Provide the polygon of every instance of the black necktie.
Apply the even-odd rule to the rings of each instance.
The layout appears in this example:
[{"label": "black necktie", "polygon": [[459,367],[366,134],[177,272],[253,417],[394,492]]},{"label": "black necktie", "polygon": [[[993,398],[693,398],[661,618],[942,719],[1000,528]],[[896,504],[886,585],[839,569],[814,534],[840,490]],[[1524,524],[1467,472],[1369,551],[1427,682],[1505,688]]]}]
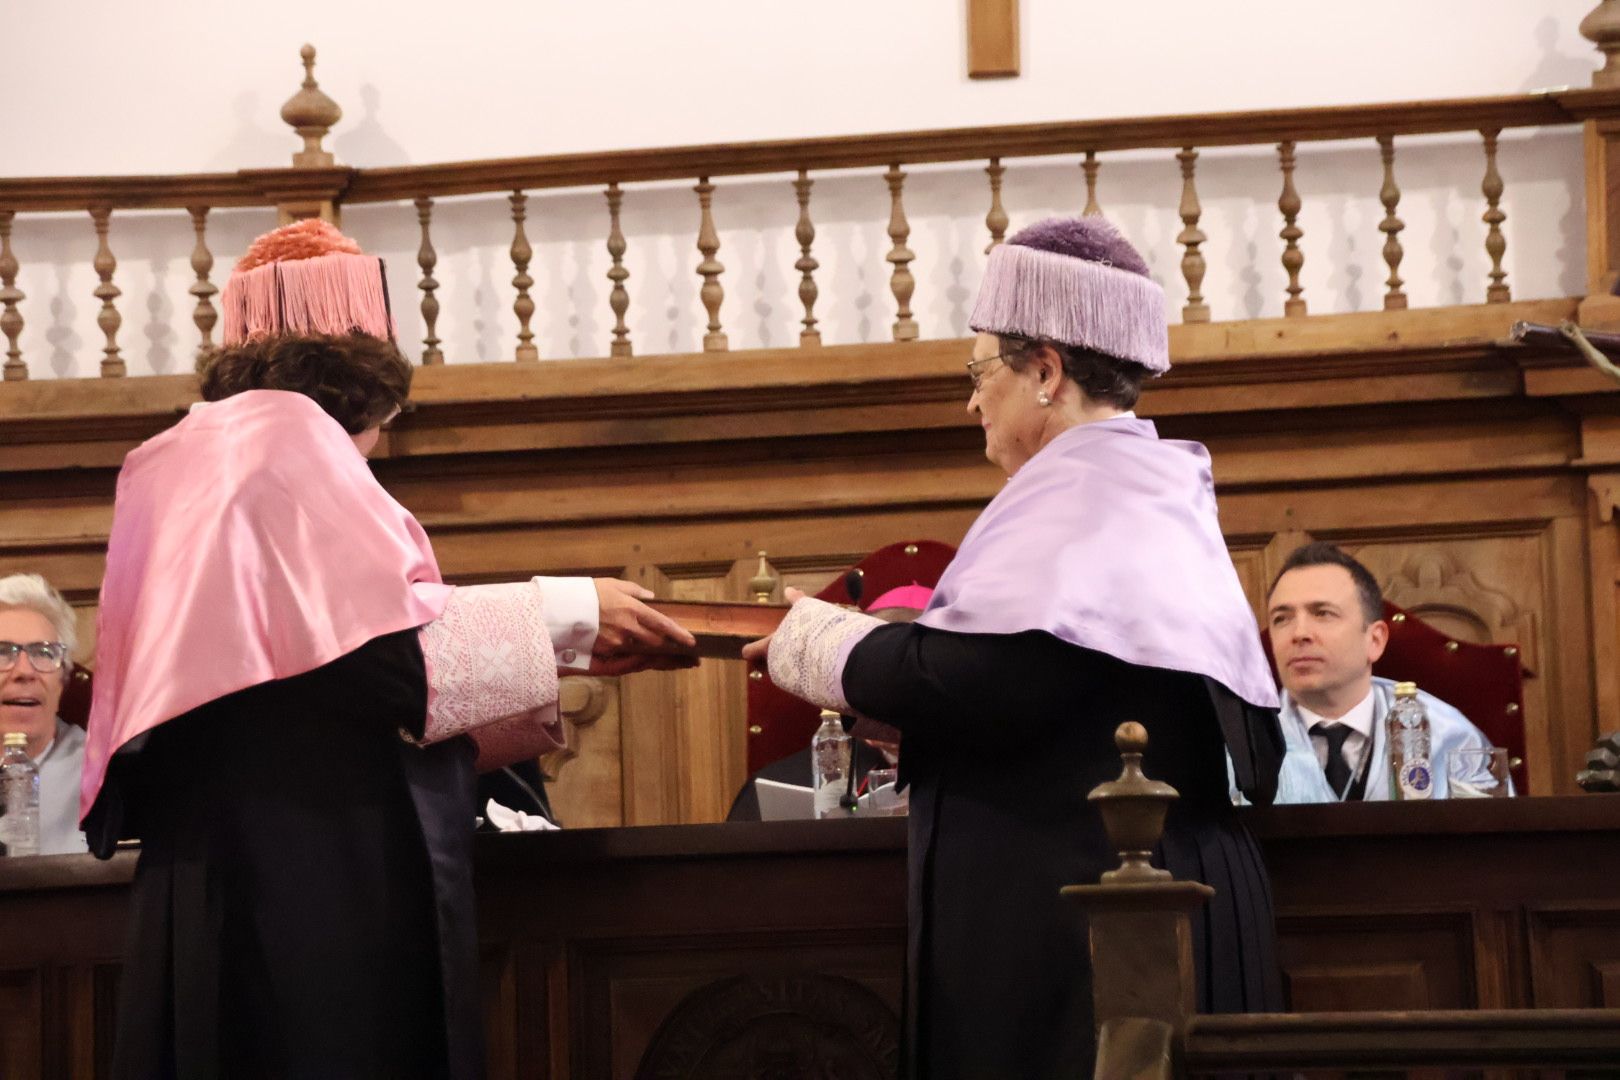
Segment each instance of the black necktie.
[{"label": "black necktie", "polygon": [[1350,767],[1342,753],[1345,742],[1354,730],[1347,725],[1336,723],[1318,723],[1312,727],[1312,733],[1322,737],[1327,743],[1327,761],[1325,765],[1325,776],[1336,797],[1343,798],[1351,773]]}]

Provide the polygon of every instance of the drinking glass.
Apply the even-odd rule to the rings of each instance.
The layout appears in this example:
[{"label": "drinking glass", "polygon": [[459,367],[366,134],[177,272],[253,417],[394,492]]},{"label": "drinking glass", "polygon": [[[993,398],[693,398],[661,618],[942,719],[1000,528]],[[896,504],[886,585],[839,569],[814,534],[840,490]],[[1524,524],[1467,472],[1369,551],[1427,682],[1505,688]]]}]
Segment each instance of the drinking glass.
[{"label": "drinking glass", "polygon": [[895,792],[898,770],[893,768],[870,769],[866,776],[869,793],[869,813],[873,816],[903,816],[908,812],[908,801],[907,795]]}]

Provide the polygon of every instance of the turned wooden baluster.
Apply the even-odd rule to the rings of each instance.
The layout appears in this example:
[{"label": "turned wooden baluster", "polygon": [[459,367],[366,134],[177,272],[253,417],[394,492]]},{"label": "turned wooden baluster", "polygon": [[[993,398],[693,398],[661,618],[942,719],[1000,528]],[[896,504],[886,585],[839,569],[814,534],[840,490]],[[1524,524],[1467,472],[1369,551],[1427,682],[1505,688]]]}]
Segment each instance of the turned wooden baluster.
[{"label": "turned wooden baluster", "polygon": [[906,175],[896,162],[884,175],[891,193],[891,215],[887,232],[894,244],[886,259],[892,264],[891,289],[897,303],[897,317],[893,327],[893,336],[896,341],[916,340],[919,335],[919,329],[910,309],[910,301],[915,288],[915,280],[908,266],[915,256],[906,244],[910,230],[903,206],[902,192]]},{"label": "turned wooden baluster", "polygon": [[1195,188],[1195,169],[1199,151],[1188,146],[1177,154],[1183,178],[1183,187],[1179,211],[1184,226],[1176,240],[1187,248],[1182,259],[1182,271],[1189,290],[1187,303],[1183,309],[1183,322],[1190,323],[1210,321],[1211,313],[1201,293],[1201,285],[1206,272],[1206,260],[1199,248],[1208,237],[1198,226],[1201,215],[1201,208]]},{"label": "turned wooden baluster", "polygon": [[985,251],[987,255],[996,246],[1003,243],[1009,219],[1001,201],[1002,180],[1005,170],[998,158],[991,158],[986,171],[989,180],[991,192],[991,204],[985,220],[991,236],[991,240]]},{"label": "turned wooden baluster", "polygon": [[28,369],[22,359],[18,341],[24,322],[16,307],[26,296],[14,284],[20,266],[11,248],[11,236],[15,211],[0,211],[0,332],[5,335],[8,345],[3,370],[3,381],[19,381],[28,378]]},{"label": "turned wooden baluster", "polygon": [[728,349],[728,340],[722,329],[719,314],[724,295],[724,291],[719,279],[725,268],[716,258],[720,243],[712,212],[712,197],[715,187],[707,177],[702,177],[694,189],[699,198],[700,212],[700,226],[697,245],[703,258],[695,271],[704,279],[700,289],[700,297],[708,315],[707,329],[703,339],[704,351],[724,351]]},{"label": "turned wooden baluster", "polygon": [[801,248],[801,255],[794,265],[801,274],[798,293],[805,312],[800,339],[801,347],[819,346],[822,342],[813,311],[819,292],[813,277],[814,271],[819,268],[819,263],[810,252],[816,232],[809,213],[812,182],[806,170],[800,169],[798,177],[793,183],[799,207],[799,214],[795,234]]},{"label": "turned wooden baluster", "polygon": [[433,275],[437,260],[436,251],[432,244],[430,234],[433,200],[424,195],[414,201],[421,231],[421,239],[417,260],[422,276],[418,284],[423,296],[420,305],[425,331],[422,361],[424,365],[444,364],[444,355],[440,347],[441,339],[436,336],[436,322],[441,309],[436,294],[439,284]]},{"label": "turned wooden baluster", "polygon": [[1507,244],[1501,226],[1507,215],[1500,209],[1499,201],[1506,187],[1497,167],[1497,148],[1499,129],[1482,130],[1486,160],[1486,170],[1481,188],[1487,202],[1487,209],[1482,219],[1487,225],[1486,250],[1492,261],[1487,297],[1487,303],[1506,303],[1511,299],[1510,289],[1506,282],[1507,272],[1501,267]]},{"label": "turned wooden baluster", "polygon": [[1277,205],[1284,218],[1284,226],[1279,235],[1286,243],[1281,261],[1288,275],[1287,298],[1284,308],[1285,316],[1304,316],[1307,311],[1307,303],[1302,297],[1303,288],[1299,283],[1299,275],[1305,258],[1297,243],[1304,234],[1295,221],[1303,205],[1293,180],[1296,162],[1294,141],[1284,141],[1278,145],[1280,164],[1283,175],[1283,189]]},{"label": "turned wooden baluster", "polygon": [[1397,270],[1405,254],[1398,237],[1405,225],[1396,213],[1401,193],[1396,183],[1394,172],[1395,149],[1392,135],[1381,135],[1377,137],[1384,169],[1380,198],[1387,214],[1378,227],[1386,236],[1382,252],[1389,271],[1383,306],[1385,310],[1400,310],[1408,308],[1408,300],[1402,288],[1403,282]]},{"label": "turned wooden baluster", "polygon": [[101,281],[93,294],[103,302],[96,321],[107,339],[100,371],[103,377],[123,377],[126,373],[126,367],[116,342],[117,333],[122,320],[113,302],[122,292],[112,281],[116,263],[108,241],[111,206],[102,206],[90,209],[98,241],[98,248],[93,265]]},{"label": "turned wooden baluster", "polygon": [[1086,215],[1101,215],[1102,212],[1096,196],[1097,179],[1100,166],[1096,156],[1096,152],[1087,150],[1082,164],[1087,192],[1087,201],[1082,213]]},{"label": "turned wooden baluster", "polygon": [[630,275],[622,261],[627,249],[627,242],[621,227],[622,190],[616,181],[608,185],[605,193],[610,215],[610,231],[606,246],[611,258],[611,266],[607,274],[611,284],[609,303],[615,317],[610,353],[611,357],[630,357],[634,353],[625,318],[629,305],[629,294],[624,284]]},{"label": "turned wooden baluster", "polygon": [[218,350],[212,341],[212,332],[218,321],[218,316],[211,299],[219,292],[209,277],[215,260],[206,243],[206,224],[209,207],[192,207],[187,209],[192,222],[195,236],[195,244],[190,257],[190,263],[196,279],[187,292],[197,299],[192,320],[199,331],[200,340],[195,359],[195,366],[200,372]]},{"label": "turned wooden baluster", "polygon": [[517,362],[533,362],[539,359],[538,349],[533,343],[534,336],[529,324],[536,307],[528,292],[534,281],[527,271],[533,253],[524,229],[527,196],[519,189],[509,197],[515,229],[510,254],[517,272],[512,282],[518,293],[513,307],[519,322],[518,344],[515,358]]}]

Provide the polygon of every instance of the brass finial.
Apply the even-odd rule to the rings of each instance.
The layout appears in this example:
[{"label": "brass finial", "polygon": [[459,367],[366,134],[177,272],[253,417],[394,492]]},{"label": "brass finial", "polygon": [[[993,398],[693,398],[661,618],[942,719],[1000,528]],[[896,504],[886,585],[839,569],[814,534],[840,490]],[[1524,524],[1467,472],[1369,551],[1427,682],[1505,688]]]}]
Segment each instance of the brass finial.
[{"label": "brass finial", "polygon": [[321,141],[342,115],[342,110],[333,99],[320,90],[313,74],[316,52],[312,45],[306,43],[300,51],[305,71],[305,77],[300,89],[281,107],[280,116],[304,141],[304,148],[293,155],[293,167],[331,167],[335,162],[333,155],[322,148]]},{"label": "brass finial", "polygon": [[759,564],[755,576],[749,580],[748,587],[755,597],[756,602],[763,604],[770,602],[777,586],[777,579],[772,575],[767,560],[766,552],[762,550],[758,552]]},{"label": "brass finial", "polygon": [[1141,723],[1129,721],[1116,728],[1115,743],[1121,754],[1123,767],[1119,778],[1099,785],[1089,793],[1088,799],[1096,802],[1109,838],[1121,857],[1121,866],[1102,875],[1101,880],[1105,885],[1170,880],[1171,874],[1150,864],[1151,852],[1161,836],[1169,804],[1180,796],[1172,786],[1146,778],[1141,767],[1142,757],[1148,745],[1148,733]]}]

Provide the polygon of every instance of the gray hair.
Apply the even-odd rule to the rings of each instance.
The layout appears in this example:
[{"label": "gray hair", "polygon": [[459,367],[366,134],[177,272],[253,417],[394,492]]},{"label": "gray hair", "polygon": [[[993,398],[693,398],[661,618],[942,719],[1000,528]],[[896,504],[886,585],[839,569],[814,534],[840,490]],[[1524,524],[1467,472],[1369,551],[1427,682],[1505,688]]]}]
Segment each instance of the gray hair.
[{"label": "gray hair", "polygon": [[56,637],[66,648],[69,657],[64,663],[64,671],[71,670],[71,658],[77,647],[76,619],[72,610],[60,593],[38,574],[14,574],[0,578],[0,609],[26,609],[38,613],[51,623]]}]

